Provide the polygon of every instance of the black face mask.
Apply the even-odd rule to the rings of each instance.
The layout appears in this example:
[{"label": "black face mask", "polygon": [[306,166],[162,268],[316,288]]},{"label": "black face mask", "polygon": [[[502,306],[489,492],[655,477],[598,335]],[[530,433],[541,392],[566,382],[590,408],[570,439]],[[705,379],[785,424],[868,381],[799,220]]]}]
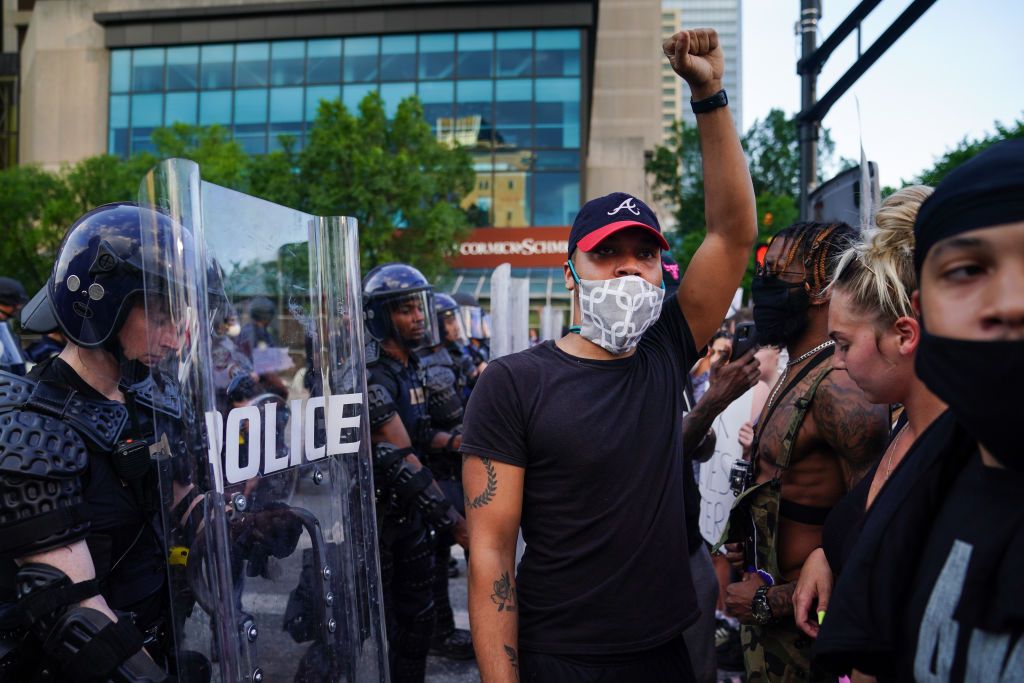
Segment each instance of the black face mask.
[{"label": "black face mask", "polygon": [[1005,467],[1024,473],[1024,441],[1019,430],[1021,419],[1019,388],[1024,385],[1024,341],[981,341],[953,339],[929,334],[922,321],[921,339],[915,358],[915,369],[918,376],[938,397],[948,404],[957,421]]},{"label": "black face mask", "polygon": [[772,275],[758,275],[753,278],[752,285],[753,315],[759,343],[763,345],[783,345],[797,338],[806,330],[808,323],[807,313],[810,306],[810,299],[804,283],[790,283]]}]

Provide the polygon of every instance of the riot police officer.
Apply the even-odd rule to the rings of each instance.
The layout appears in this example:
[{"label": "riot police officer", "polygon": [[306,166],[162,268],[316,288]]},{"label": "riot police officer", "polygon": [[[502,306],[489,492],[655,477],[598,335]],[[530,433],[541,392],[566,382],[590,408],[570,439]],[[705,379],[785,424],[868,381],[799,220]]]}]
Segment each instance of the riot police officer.
[{"label": "riot police officer", "polygon": [[443,348],[452,359],[457,376],[457,382],[464,407],[480,373],[486,366],[481,357],[475,357],[468,349],[469,341],[461,313],[461,307],[452,296],[441,293],[435,293],[435,309],[437,314]]},{"label": "riot police officer", "polygon": [[450,529],[459,543],[466,545],[465,521],[444,497],[422,459],[433,450],[458,451],[462,435],[434,427],[430,417],[424,371],[415,351],[438,343],[431,285],[417,269],[403,264],[386,264],[372,269],[363,280],[364,313],[370,342],[367,349],[369,418],[375,450],[375,479],[378,489],[378,522],[386,623],[391,652],[392,679],[396,681],[422,681],[435,618],[431,587],[434,574],[434,532]]},{"label": "riot police officer", "polygon": [[[449,296],[442,293],[434,293],[434,310],[442,342],[418,352],[427,390],[427,405],[432,427],[456,435],[461,435],[464,404],[462,394],[470,379],[469,373],[475,371],[467,354],[460,357],[467,365],[460,364],[449,351],[449,345],[456,346],[461,336],[461,325],[456,313],[459,305]],[[433,589],[436,619],[431,648],[432,653],[454,659],[471,659],[474,655],[470,633],[466,630],[456,628],[448,590],[450,551],[454,539],[450,533],[439,533],[437,540]],[[460,514],[464,516],[464,497],[461,481],[461,454],[443,447],[428,450],[426,462],[446,498]]]},{"label": "riot police officer", "polygon": [[18,280],[8,277],[0,277],[0,370],[22,375],[25,373],[25,359],[21,349],[21,342],[16,333],[10,326],[10,321],[14,320],[19,312],[28,300],[24,287]]},{"label": "riot police officer", "polygon": [[[69,342],[59,355],[36,366],[29,378],[0,373],[0,493],[6,503],[0,513],[0,584],[6,657],[0,663],[0,679],[164,681],[170,671],[194,680],[209,679],[208,663],[202,658],[175,657],[170,633],[166,556],[157,519],[163,499],[151,461],[145,416],[174,408],[159,403],[148,369],[179,349],[184,334],[166,314],[157,291],[168,270],[156,250],[143,248],[143,225],[158,242],[173,231],[170,217],[127,202],[98,207],[75,221],[64,238],[45,290],[22,315],[26,329],[41,331],[59,328]],[[176,482],[174,492],[183,496],[188,482]]]},{"label": "riot police officer", "polygon": [[466,352],[469,353],[478,370],[482,370],[490,358],[488,317],[483,311],[479,303],[475,297],[467,293],[460,292],[453,295],[453,299],[459,304],[459,312],[465,332],[468,337],[469,343],[465,345]]}]

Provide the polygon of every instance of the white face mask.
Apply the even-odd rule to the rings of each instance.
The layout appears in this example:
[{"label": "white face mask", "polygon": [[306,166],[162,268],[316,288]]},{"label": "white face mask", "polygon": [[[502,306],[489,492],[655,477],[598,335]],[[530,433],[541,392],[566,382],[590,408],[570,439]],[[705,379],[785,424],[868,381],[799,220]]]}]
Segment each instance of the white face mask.
[{"label": "white face mask", "polygon": [[227,336],[232,337],[236,337],[240,335],[241,331],[241,327],[238,322],[234,322],[228,326],[226,332]]},{"label": "white face mask", "polygon": [[570,269],[579,289],[581,324],[577,333],[613,354],[620,355],[629,351],[637,345],[641,337],[659,318],[665,294],[664,287],[656,287],[640,277],[633,275],[605,280],[581,280],[570,260]]}]

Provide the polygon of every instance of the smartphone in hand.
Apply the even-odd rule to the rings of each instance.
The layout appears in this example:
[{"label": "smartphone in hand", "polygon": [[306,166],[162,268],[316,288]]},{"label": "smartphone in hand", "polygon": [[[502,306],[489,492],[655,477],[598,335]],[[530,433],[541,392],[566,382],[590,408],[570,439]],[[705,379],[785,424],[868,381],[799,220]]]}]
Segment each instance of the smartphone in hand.
[{"label": "smartphone in hand", "polygon": [[757,336],[755,326],[753,322],[744,322],[736,325],[735,331],[733,337],[731,360],[735,360],[741,357],[751,349],[757,346]]}]

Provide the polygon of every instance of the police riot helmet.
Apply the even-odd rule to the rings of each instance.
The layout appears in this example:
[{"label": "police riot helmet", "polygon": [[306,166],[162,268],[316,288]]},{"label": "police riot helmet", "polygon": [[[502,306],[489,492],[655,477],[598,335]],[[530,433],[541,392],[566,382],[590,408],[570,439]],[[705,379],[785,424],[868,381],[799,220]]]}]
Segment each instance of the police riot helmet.
[{"label": "police riot helmet", "polygon": [[457,343],[463,345],[469,343],[466,335],[460,314],[460,307],[457,301],[450,295],[438,292],[434,294],[435,303],[434,307],[437,318],[440,336],[444,341]]},{"label": "police riot helmet", "polygon": [[15,307],[23,306],[29,300],[25,289],[21,282],[13,278],[4,276],[0,276],[0,305]]},{"label": "police riot helmet", "polygon": [[484,339],[483,326],[483,312],[479,303],[475,297],[470,294],[463,292],[458,292],[453,295],[453,299],[459,304],[459,314],[461,318],[461,323],[466,335],[470,338],[477,339]]},{"label": "police riot helmet", "polygon": [[190,262],[194,257],[190,240],[174,239],[185,230],[158,210],[129,202],[116,202],[95,208],[80,217],[68,230],[59,248],[51,274],[43,290],[29,302],[22,314],[23,325],[31,331],[46,332],[59,328],[70,341],[85,348],[107,347],[113,345],[137,294],[159,292],[169,284],[166,277],[175,270],[166,255],[168,245],[176,242],[180,258]]},{"label": "police riot helmet", "polygon": [[[391,263],[377,266],[370,270],[362,281],[363,307],[366,330],[371,337],[379,342],[391,337],[411,348],[424,348],[436,345],[440,341],[435,316],[430,314],[434,309],[434,296],[433,289],[426,277],[417,269],[407,264]],[[412,317],[409,326],[404,329],[393,321],[393,313],[405,310],[404,306],[409,306],[409,312]]]},{"label": "police riot helmet", "polygon": [[248,307],[249,314],[252,319],[256,321],[267,322],[272,321],[276,313],[276,309],[273,302],[267,298],[262,296],[258,296],[250,300]]}]

